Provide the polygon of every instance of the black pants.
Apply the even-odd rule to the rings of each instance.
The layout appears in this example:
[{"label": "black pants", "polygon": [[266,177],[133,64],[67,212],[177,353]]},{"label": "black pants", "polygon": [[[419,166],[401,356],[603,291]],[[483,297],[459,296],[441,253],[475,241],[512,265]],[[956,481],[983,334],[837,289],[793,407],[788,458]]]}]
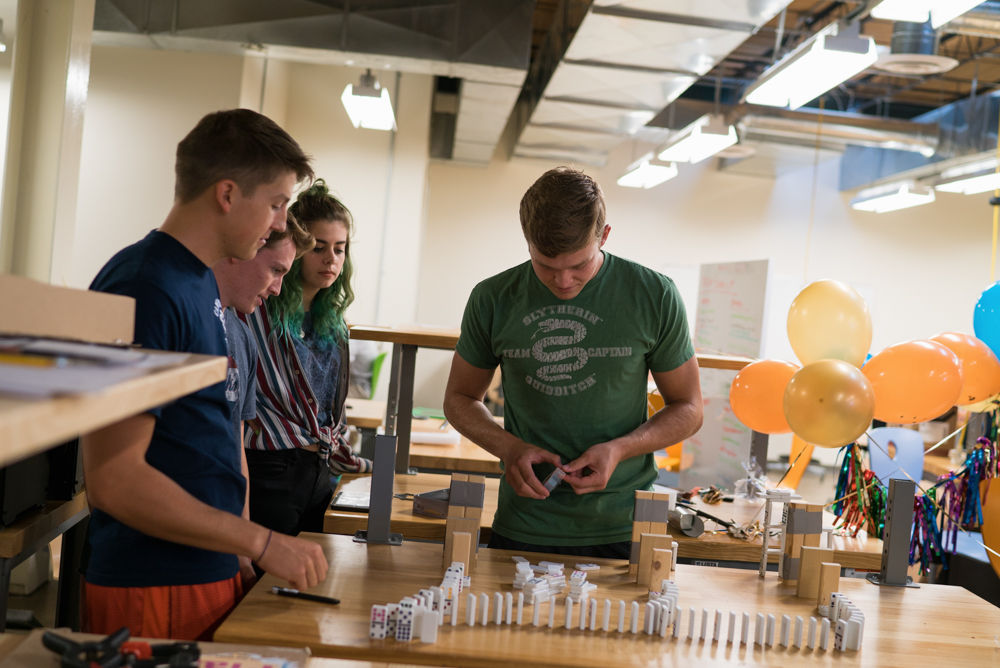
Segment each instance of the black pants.
[{"label": "black pants", "polygon": [[620,559],[629,560],[631,552],[631,541],[588,546],[547,546],[525,543],[512,540],[493,531],[488,546],[490,548],[509,550],[520,552],[535,552],[578,557]]},{"label": "black pants", "polygon": [[251,520],[277,532],[294,536],[301,532],[322,532],[325,512],[332,498],[333,490],[330,479],[330,470],[317,453],[300,449],[271,451],[245,450],[249,473],[249,496]]}]

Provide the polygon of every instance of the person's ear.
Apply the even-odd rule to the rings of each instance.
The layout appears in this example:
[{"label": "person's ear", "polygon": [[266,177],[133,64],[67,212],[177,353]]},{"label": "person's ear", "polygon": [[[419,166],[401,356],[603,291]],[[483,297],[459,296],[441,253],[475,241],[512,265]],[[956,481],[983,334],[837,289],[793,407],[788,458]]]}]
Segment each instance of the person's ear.
[{"label": "person's ear", "polygon": [[611,228],[610,224],[606,224],[603,230],[601,238],[599,247],[603,247],[607,241]]},{"label": "person's ear", "polygon": [[214,188],[216,204],[218,205],[223,213],[229,213],[231,210],[238,191],[238,186],[233,180],[222,180],[217,183]]}]

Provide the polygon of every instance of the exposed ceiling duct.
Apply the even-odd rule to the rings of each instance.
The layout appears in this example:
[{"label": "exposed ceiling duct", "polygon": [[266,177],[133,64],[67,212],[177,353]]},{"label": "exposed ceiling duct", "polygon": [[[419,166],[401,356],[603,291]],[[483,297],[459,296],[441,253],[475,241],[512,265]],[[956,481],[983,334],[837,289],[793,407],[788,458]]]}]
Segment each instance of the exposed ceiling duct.
[{"label": "exposed ceiling duct", "polygon": [[937,55],[938,45],[938,34],[928,23],[899,22],[894,23],[891,41],[891,52],[880,57],[874,66],[877,69],[895,74],[923,76],[945,72],[955,68],[959,63],[955,59]]},{"label": "exposed ceiling duct", "polygon": [[595,0],[560,58],[550,59],[548,70],[537,75],[538,85],[531,90],[531,81],[512,124],[513,155],[603,164],[610,150],[631,136],[658,143],[667,136],[663,129],[645,124],[680,96],[689,87],[788,5],[791,0]]},{"label": "exposed ceiling duct", "polygon": [[447,144],[455,160],[483,164],[488,163],[524,82],[529,62],[534,0],[281,0],[212,0],[96,0],[93,44],[267,56],[286,60],[428,74],[461,79],[454,123],[448,124],[455,132]]}]

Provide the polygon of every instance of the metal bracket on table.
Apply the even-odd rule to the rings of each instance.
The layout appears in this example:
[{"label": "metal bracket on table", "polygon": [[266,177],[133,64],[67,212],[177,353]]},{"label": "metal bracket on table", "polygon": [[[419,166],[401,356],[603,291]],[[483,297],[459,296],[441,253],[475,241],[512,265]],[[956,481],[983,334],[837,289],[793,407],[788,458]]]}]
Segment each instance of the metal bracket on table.
[{"label": "metal bracket on table", "polygon": [[415,474],[417,470],[409,468],[409,456],[413,403],[415,360],[418,347],[416,345],[395,343],[393,349],[385,425],[385,435],[398,438],[395,454],[395,472],[402,474]]},{"label": "metal bracket on table", "polygon": [[392,436],[376,436],[375,443],[369,502],[368,526],[367,530],[360,530],[355,533],[354,541],[361,543],[391,545],[402,545],[403,535],[390,532],[394,475],[393,464],[396,452],[396,438]]},{"label": "metal bracket on table", "polygon": [[919,588],[907,574],[913,517],[916,484],[913,480],[890,479],[887,494],[881,563],[881,572],[867,575],[867,581],[880,586],[887,586]]}]

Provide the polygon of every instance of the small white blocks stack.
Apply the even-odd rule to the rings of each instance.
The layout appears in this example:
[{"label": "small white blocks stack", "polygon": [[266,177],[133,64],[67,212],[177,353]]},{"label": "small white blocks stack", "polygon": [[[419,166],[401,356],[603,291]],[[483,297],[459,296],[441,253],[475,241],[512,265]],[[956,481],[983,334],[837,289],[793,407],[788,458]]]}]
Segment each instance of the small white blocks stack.
[{"label": "small white blocks stack", "polygon": [[570,591],[568,598],[576,603],[585,602],[590,592],[597,589],[596,584],[586,582],[587,572],[583,571],[573,571],[570,580]]}]

